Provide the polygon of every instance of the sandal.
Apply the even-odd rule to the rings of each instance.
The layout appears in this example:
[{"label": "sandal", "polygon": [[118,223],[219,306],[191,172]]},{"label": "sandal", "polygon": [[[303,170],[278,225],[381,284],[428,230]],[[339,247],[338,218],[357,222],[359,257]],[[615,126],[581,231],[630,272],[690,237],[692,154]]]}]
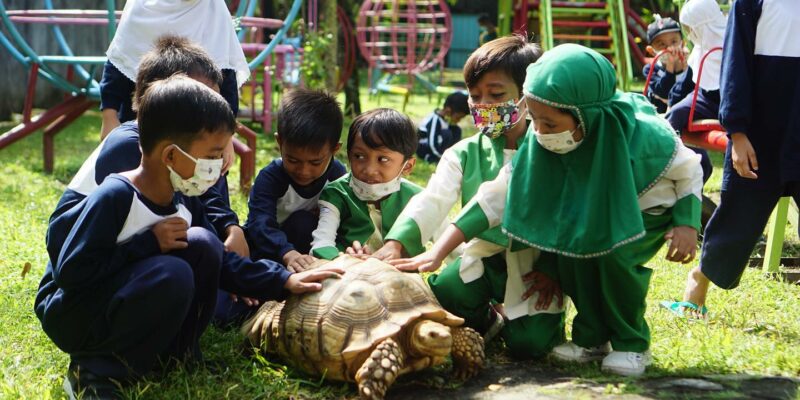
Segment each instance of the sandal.
[{"label": "sandal", "polygon": [[[678,317],[685,318],[692,320],[708,320],[708,309],[704,306],[699,306],[694,303],[686,301],[661,301],[660,306],[668,310]],[[700,318],[694,317],[695,313],[686,313],[684,309],[688,309],[700,314]]]}]

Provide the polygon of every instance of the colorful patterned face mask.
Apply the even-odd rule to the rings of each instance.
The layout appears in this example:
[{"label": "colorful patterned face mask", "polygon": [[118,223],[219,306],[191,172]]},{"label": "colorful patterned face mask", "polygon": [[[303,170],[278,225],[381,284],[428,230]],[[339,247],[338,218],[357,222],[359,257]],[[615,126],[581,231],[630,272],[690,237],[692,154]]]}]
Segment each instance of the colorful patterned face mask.
[{"label": "colorful patterned face mask", "polygon": [[524,100],[524,96],[516,102],[512,99],[502,103],[480,104],[470,104],[469,106],[474,122],[480,133],[495,139],[502,135],[518,123],[521,118],[519,107]]}]

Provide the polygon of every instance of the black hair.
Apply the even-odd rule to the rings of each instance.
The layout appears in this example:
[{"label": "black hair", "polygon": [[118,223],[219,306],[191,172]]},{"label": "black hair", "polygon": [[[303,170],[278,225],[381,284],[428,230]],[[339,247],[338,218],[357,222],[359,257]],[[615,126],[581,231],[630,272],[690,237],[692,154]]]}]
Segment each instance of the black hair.
[{"label": "black hair", "polygon": [[486,73],[492,71],[501,71],[511,76],[521,93],[528,65],[538,60],[542,53],[541,49],[537,44],[528,42],[524,36],[515,34],[508,36],[504,36],[486,43],[473,52],[464,65],[464,79],[468,87],[474,87]]},{"label": "black hair", "polygon": [[156,148],[157,144],[163,141],[172,141],[188,152],[191,143],[205,133],[224,133],[232,135],[235,127],[235,118],[229,105],[222,96],[201,83],[183,74],[179,74],[168,78],[150,83],[140,99],[138,118],[140,142],[143,154],[148,154]]},{"label": "black hair", "polygon": [[145,54],[140,62],[135,84],[135,89],[133,97],[133,110],[138,111],[140,99],[150,84],[155,81],[165,79],[176,74],[183,74],[196,78],[202,78],[220,87],[223,78],[222,73],[205,50],[184,37],[168,34],[159,37],[156,41],[154,49]]},{"label": "black hair", "polygon": [[445,100],[443,107],[449,108],[454,112],[458,112],[464,114],[469,114],[470,112],[468,104],[468,96],[462,92],[459,91],[449,94]]},{"label": "black hair", "polygon": [[481,24],[493,23],[493,21],[487,13],[483,13],[479,15],[478,19],[478,23]]},{"label": "black hair", "polygon": [[374,149],[384,146],[403,155],[406,160],[412,157],[417,149],[418,141],[418,136],[414,125],[408,117],[395,110],[386,108],[377,108],[361,114],[354,119],[349,129],[347,143],[347,153],[351,152],[355,137],[359,135],[367,146]]},{"label": "black hair", "polygon": [[343,115],[339,104],[333,95],[323,91],[298,88],[290,91],[282,97],[278,112],[277,131],[282,144],[319,149],[326,144],[334,148],[339,142],[343,126]]}]

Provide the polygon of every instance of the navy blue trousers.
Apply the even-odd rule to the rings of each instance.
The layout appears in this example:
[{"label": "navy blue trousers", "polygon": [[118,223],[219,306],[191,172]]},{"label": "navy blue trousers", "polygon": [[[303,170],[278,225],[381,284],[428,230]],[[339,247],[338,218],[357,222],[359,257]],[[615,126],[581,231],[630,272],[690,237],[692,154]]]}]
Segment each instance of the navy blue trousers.
[{"label": "navy blue trousers", "polygon": [[[719,91],[707,91],[700,89],[698,93],[695,109],[694,120],[703,119],[718,119],[720,98]],[[689,117],[693,94],[689,94],[680,101],[672,106],[666,117],[668,121],[674,130],[680,133],[688,127]],[[694,151],[701,156],[701,166],[703,170],[703,182],[705,183],[710,177],[713,171],[713,165],[706,150],[690,147]]]},{"label": "navy blue trousers", "polygon": [[720,288],[729,289],[737,287],[743,272],[748,263],[752,250],[761,236],[772,212],[781,196],[791,196],[800,204],[800,182],[794,182],[773,189],[755,190],[722,190],[719,205],[706,226],[700,262],[700,268],[704,275]]},{"label": "navy blue trousers", "polygon": [[83,348],[70,354],[72,364],[95,374],[124,381],[151,372],[158,359],[201,360],[199,338],[209,324],[215,305],[224,245],[212,232],[202,228],[193,227],[188,230],[188,248],[147,258],[131,264],[121,273],[127,277],[108,302],[103,318],[98,318],[93,325],[86,327],[91,333]]}]

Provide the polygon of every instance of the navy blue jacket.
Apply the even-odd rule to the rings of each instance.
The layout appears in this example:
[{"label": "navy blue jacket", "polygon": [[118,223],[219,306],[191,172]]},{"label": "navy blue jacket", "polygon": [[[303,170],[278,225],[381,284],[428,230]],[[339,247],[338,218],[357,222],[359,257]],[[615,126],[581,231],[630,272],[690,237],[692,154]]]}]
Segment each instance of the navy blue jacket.
[{"label": "navy blue jacket", "polygon": [[[656,108],[659,113],[665,113],[668,106],[672,106],[687,96],[691,94],[695,86],[692,79],[693,73],[690,67],[678,74],[670,73],[661,65],[656,64],[653,74],[649,83],[649,87],[647,95],[648,99]],[[646,78],[650,70],[650,64],[646,64],[643,69],[643,75]],[[667,100],[666,104],[661,98]]]},{"label": "navy blue jacket", "polygon": [[416,153],[418,157],[428,162],[435,163],[439,161],[444,151],[456,143],[461,140],[462,132],[458,125],[452,125],[448,123],[436,112],[431,112],[420,124],[418,129],[419,141]]},{"label": "navy blue jacket", "polygon": [[722,190],[739,189],[759,189],[776,188],[783,183],[800,181],[800,104],[800,27],[795,16],[800,15],[800,2],[793,0],[777,0],[765,3],[759,0],[737,0],[732,4],[725,35],[721,74],[721,88],[720,121],[729,134],[740,132],[746,134],[754,148],[759,166],[756,180],[741,178],[733,169],[730,154],[732,141],[726,154]]},{"label": "navy blue jacket", "polygon": [[[130,216],[135,197],[152,213],[162,216],[174,214],[182,206],[191,214],[191,225],[215,231],[206,217],[204,204],[198,199],[176,193],[170,206],[156,205],[139,193],[127,178],[115,174],[110,176],[82,202],[50,221],[46,242],[50,261],[41,280],[35,303],[35,311],[44,329],[59,347],[66,351],[78,347],[90,332],[85,329],[97,318],[103,318],[102,312],[114,294],[126,281],[125,267],[133,263],[161,253],[156,236],[149,228],[117,244],[118,238]],[[284,286],[290,274],[281,264],[265,261],[255,262],[231,252],[224,252],[220,278],[220,288],[240,295],[262,299],[281,299],[287,295]]]},{"label": "navy blue jacket", "polygon": [[284,219],[293,212],[301,209],[312,210],[318,210],[318,198],[327,182],[331,182],[346,174],[346,167],[337,160],[333,160],[324,174],[309,185],[299,186],[291,178],[285,170],[281,159],[275,159],[260,171],[251,190],[249,201],[249,212],[245,228],[250,246],[251,258],[256,259],[270,259],[282,262],[283,256],[294,248],[281,228]]},{"label": "navy blue jacket", "polygon": [[[142,156],[139,144],[139,131],[137,121],[129,121],[114,129],[100,146],[99,153],[88,158],[81,170],[62,196],[50,218],[51,221],[83,200],[96,186],[101,184],[106,177],[113,173],[119,173],[135,169],[140,165]],[[200,198],[205,205],[208,217],[221,239],[225,240],[226,228],[231,225],[238,225],[239,221],[237,216],[230,207],[227,179],[224,175],[205,193]],[[77,182],[85,168],[87,173],[86,179],[94,178],[94,182]]]}]

